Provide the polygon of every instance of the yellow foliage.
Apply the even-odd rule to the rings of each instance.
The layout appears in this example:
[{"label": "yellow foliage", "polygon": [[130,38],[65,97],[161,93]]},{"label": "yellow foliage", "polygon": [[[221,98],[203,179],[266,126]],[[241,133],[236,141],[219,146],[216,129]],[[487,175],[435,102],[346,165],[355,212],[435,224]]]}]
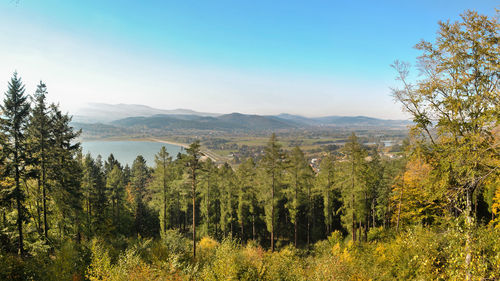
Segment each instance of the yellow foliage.
[{"label": "yellow foliage", "polygon": [[494,217],[494,218],[491,222],[491,224],[495,225],[495,228],[499,228],[500,230],[500,179],[497,178],[496,182],[498,183],[496,191],[493,199],[492,210]]},{"label": "yellow foliage", "polygon": [[205,251],[203,250],[209,251],[214,250],[219,244],[217,241],[209,237],[203,237],[198,244],[201,251]]},{"label": "yellow foliage", "polygon": [[[435,197],[435,192],[432,185],[429,181],[432,168],[430,164],[420,157],[416,157],[408,162],[405,168],[405,172],[393,187],[393,196],[391,200],[394,212],[391,220],[395,223],[398,218],[398,211],[401,207],[400,217],[400,225],[405,224],[418,224],[424,222],[428,223],[432,222],[433,217],[442,215],[438,213],[443,209],[439,201]],[[401,200],[401,206],[399,205]]]}]

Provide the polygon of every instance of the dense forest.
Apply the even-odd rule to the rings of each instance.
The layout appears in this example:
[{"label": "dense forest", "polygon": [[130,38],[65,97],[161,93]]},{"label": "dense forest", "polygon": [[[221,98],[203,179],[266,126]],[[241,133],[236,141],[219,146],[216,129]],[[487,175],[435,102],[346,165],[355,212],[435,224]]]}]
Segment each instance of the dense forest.
[{"label": "dense forest", "polygon": [[275,133],[271,135],[261,157],[242,160],[238,166],[218,165],[202,154],[199,141],[192,143],[184,154],[170,155],[163,147],[157,154],[151,168],[140,154],[130,167],[118,162],[113,155],[93,157],[83,154],[78,139],[80,132],[70,127],[71,116],[62,112],[58,105],[47,103],[48,87],[41,81],[33,95],[27,94],[19,74],[13,73],[3,100],[0,134],[0,280],[380,280],[408,279],[431,280],[492,280],[500,278],[500,117],[498,23],[496,19],[467,11],[459,23],[442,22],[435,43],[423,41],[415,47],[422,52],[417,65],[422,74],[418,81],[410,81],[410,64],[397,61],[393,64],[400,87],[392,89],[394,97],[413,118],[413,125],[401,153],[395,158],[382,157],[377,148],[362,146],[354,132],[343,147],[334,153],[324,153],[318,169],[313,169],[308,158],[299,146],[285,151]]}]

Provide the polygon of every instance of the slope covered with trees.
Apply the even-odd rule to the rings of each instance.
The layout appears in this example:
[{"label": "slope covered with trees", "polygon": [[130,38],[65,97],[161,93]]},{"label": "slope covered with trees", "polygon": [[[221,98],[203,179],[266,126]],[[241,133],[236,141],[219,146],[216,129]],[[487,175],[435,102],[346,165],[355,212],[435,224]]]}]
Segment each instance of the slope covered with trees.
[{"label": "slope covered with trees", "polygon": [[393,90],[395,97],[413,117],[414,125],[399,158],[382,158],[377,150],[362,145],[354,133],[338,154],[324,154],[318,169],[313,169],[300,147],[285,151],[276,135],[272,133],[260,159],[247,158],[237,167],[216,164],[201,154],[199,142],[192,143],[185,154],[169,155],[164,147],[157,153],[153,167],[148,167],[139,154],[131,167],[119,163],[112,154],[106,158],[83,155],[76,139],[79,133],[70,126],[71,117],[62,113],[57,105],[46,103],[47,87],[41,81],[32,97],[25,92],[23,83],[17,74],[13,75],[3,101],[0,137],[0,279],[11,280],[272,280],[364,280],[425,279],[486,280],[500,278],[500,134],[500,95],[498,89],[498,24],[496,20],[467,11],[460,23],[441,23],[436,43],[422,42],[416,46],[423,52],[418,62],[424,74],[421,80],[409,82],[409,64],[398,62],[393,63],[402,87]]}]

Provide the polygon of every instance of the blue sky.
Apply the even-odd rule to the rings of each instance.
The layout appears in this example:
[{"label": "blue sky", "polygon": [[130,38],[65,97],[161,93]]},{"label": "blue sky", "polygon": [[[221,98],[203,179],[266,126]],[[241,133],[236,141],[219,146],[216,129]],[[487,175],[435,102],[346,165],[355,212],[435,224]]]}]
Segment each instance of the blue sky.
[{"label": "blue sky", "polygon": [[28,92],[34,91],[36,83],[41,79],[47,83],[51,100],[57,101],[70,112],[87,102],[124,103],[144,104],[165,109],[184,108],[221,113],[238,112],[263,114],[292,113],[310,116],[337,115],[364,115],[385,118],[405,118],[399,107],[390,96],[390,87],[395,85],[394,74],[389,65],[396,59],[414,62],[418,52],[412,48],[421,39],[434,40],[439,20],[457,20],[463,11],[472,9],[491,16],[495,14],[496,1],[442,1],[438,0],[430,1],[242,1],[232,0],[216,1],[74,1],[6,0],[0,2],[0,80],[4,88],[13,71],[17,70],[26,82]]}]

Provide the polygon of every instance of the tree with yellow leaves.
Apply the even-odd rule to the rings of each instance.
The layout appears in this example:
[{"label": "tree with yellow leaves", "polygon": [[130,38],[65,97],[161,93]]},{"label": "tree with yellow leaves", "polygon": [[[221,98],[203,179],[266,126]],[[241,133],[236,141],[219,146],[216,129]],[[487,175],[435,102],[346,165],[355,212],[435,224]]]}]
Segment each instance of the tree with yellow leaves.
[{"label": "tree with yellow leaves", "polygon": [[415,124],[413,131],[420,135],[426,153],[432,161],[431,184],[436,185],[436,192],[444,199],[457,215],[462,215],[465,220],[467,241],[466,250],[466,266],[470,272],[472,229],[474,224],[472,202],[473,194],[482,188],[488,179],[497,175],[500,152],[494,141],[492,130],[500,124],[500,93],[498,88],[500,68],[499,39],[499,25],[496,18],[490,18],[473,11],[469,11],[462,15],[462,21],[453,23],[441,22],[435,43],[423,41],[415,46],[423,53],[418,60],[418,67],[423,75],[421,79],[412,84],[409,80],[409,64],[397,61],[392,65],[397,72],[397,79],[402,83],[402,88],[393,90],[394,96],[412,116]]}]

